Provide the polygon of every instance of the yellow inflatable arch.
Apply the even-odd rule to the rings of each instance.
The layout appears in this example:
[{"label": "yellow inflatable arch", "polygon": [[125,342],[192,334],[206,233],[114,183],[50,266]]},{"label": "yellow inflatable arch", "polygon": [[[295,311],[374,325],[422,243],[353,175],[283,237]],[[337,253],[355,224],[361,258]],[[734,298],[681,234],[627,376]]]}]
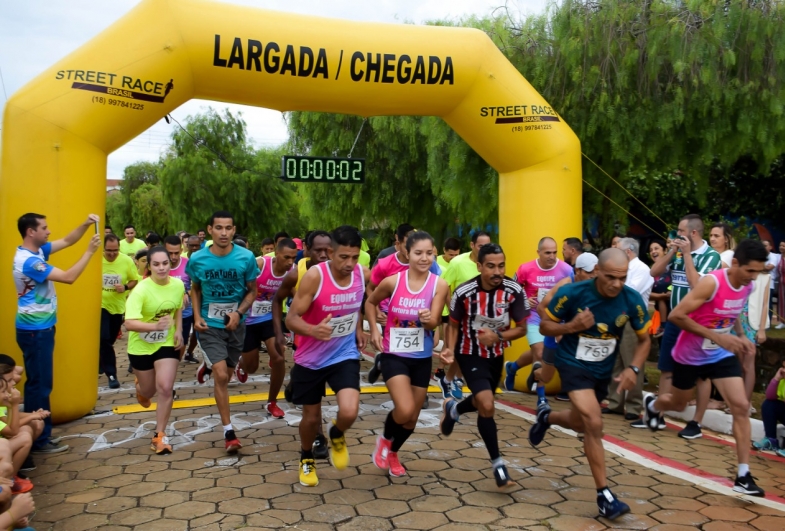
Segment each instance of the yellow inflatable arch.
[{"label": "yellow inflatable arch", "polygon": [[[538,239],[547,234],[561,240],[581,233],[581,166],[579,141],[569,127],[508,61],[484,33],[472,29],[355,22],[288,14],[197,0],[144,0],[119,21],[26,85],[7,102],[4,115],[0,183],[0,221],[6,240],[0,248],[0,261],[7,269],[0,277],[3,302],[0,312],[0,350],[21,359],[15,340],[14,318],[16,301],[9,267],[15,251],[16,219],[28,210],[45,214],[58,236],[84,220],[89,211],[104,216],[107,156],[192,97],[265,107],[282,111],[302,110],[361,115],[435,115],[442,118],[500,174],[499,195],[500,237],[510,269],[534,257]],[[100,314],[100,258],[95,256],[82,278],[73,286],[59,285],[59,322],[54,365],[53,419],[57,422],[80,418],[95,406]],[[55,266],[70,266],[84,250],[86,240],[54,257]]]}]

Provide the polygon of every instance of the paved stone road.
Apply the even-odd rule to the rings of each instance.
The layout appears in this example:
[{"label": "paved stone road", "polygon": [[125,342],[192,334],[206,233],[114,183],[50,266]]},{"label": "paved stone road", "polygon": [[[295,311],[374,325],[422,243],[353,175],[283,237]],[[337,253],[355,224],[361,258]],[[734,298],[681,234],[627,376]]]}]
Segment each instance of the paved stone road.
[{"label": "paved stone road", "polygon": [[[656,434],[628,428],[618,417],[607,418],[609,486],[632,506],[632,513],[614,522],[596,518],[595,490],[580,441],[572,434],[552,431],[538,450],[530,448],[525,438],[529,425],[524,409],[533,407],[534,398],[516,393],[505,394],[496,415],[503,455],[519,487],[502,494],[496,489],[485,450],[470,414],[448,440],[437,433],[441,399],[431,394],[431,409],[422,412],[421,424],[399,454],[410,475],[391,479],[369,461],[374,443],[390,405],[389,396],[363,394],[360,417],[347,436],[352,465],[341,473],[325,462],[318,463],[319,487],[309,489],[299,485],[297,475],[299,411],[281,402],[288,415],[282,420],[270,419],[259,401],[232,405],[235,427],[244,446],[237,458],[224,455],[222,435],[214,406],[173,411],[175,452],[171,456],[156,457],[148,448],[154,413],[110,414],[112,406],[135,403],[131,376],[125,373],[124,344],[121,348],[121,391],[101,389],[95,415],[54,428],[72,448],[66,453],[36,460],[39,466],[32,474],[37,511],[32,523],[37,530],[77,531],[89,529],[150,531],[255,529],[341,530],[436,529],[450,531],[513,529],[575,531],[611,528],[675,531],[699,528],[706,531],[737,530],[782,531],[785,527],[785,500],[770,502],[775,508],[719,492],[711,475],[729,478],[735,469],[734,447],[711,439],[680,441],[673,428]],[[756,455],[750,466],[768,492],[785,498],[785,460]],[[179,400],[211,396],[211,385],[193,385],[195,365],[181,364],[177,391]],[[232,384],[232,395],[266,392],[267,378],[261,373],[246,384]],[[697,467],[702,473],[668,474],[679,467]],[[326,400],[326,418],[335,401]]]}]

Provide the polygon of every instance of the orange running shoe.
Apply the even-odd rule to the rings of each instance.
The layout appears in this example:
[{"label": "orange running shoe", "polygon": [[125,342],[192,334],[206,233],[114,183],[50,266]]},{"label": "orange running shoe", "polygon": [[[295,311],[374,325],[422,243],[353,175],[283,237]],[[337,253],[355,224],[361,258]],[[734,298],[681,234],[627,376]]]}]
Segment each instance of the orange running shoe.
[{"label": "orange running shoe", "polygon": [[143,407],[148,409],[151,405],[151,400],[145,397],[140,393],[138,383],[138,379],[139,378],[135,377],[136,396],[138,403]]},{"label": "orange running shoe", "polygon": [[151,444],[151,448],[156,454],[161,455],[166,455],[172,453],[172,446],[168,443],[168,439],[163,432],[158,432],[152,439]]},{"label": "orange running shoe", "polygon": [[11,491],[12,489],[12,494],[18,494],[25,493],[31,491],[34,487],[32,482],[28,479],[23,479],[18,476],[14,476]]}]

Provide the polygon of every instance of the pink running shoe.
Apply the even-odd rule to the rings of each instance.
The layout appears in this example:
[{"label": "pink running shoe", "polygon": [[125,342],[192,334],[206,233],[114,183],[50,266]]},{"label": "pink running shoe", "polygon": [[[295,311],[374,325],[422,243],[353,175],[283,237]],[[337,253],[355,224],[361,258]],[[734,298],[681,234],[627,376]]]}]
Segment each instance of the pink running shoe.
[{"label": "pink running shoe", "polygon": [[276,418],[284,418],[285,414],[283,410],[278,406],[276,402],[272,401],[267,404],[266,409],[270,415]]},{"label": "pink running shoe", "polygon": [[401,477],[406,475],[406,470],[399,460],[397,452],[390,452],[388,455],[389,472],[391,476],[396,477]]},{"label": "pink running shoe", "polygon": [[388,459],[389,455],[392,455],[390,451],[392,441],[380,435],[377,439],[376,446],[372,456],[374,464],[379,468],[383,470],[387,470],[389,466]]},{"label": "pink running shoe", "polygon": [[248,374],[243,370],[239,364],[238,365],[235,370],[236,377],[239,382],[242,383],[246,383],[248,379]]}]

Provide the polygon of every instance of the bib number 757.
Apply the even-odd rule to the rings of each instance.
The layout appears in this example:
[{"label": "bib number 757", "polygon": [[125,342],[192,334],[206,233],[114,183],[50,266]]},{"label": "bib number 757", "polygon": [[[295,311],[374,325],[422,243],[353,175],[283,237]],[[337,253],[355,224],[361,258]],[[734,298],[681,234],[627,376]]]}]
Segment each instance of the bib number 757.
[{"label": "bib number 757", "polygon": [[332,318],[328,324],[332,327],[331,338],[344,337],[355,332],[356,328],[356,322],[357,314],[354,313],[349,315]]}]

